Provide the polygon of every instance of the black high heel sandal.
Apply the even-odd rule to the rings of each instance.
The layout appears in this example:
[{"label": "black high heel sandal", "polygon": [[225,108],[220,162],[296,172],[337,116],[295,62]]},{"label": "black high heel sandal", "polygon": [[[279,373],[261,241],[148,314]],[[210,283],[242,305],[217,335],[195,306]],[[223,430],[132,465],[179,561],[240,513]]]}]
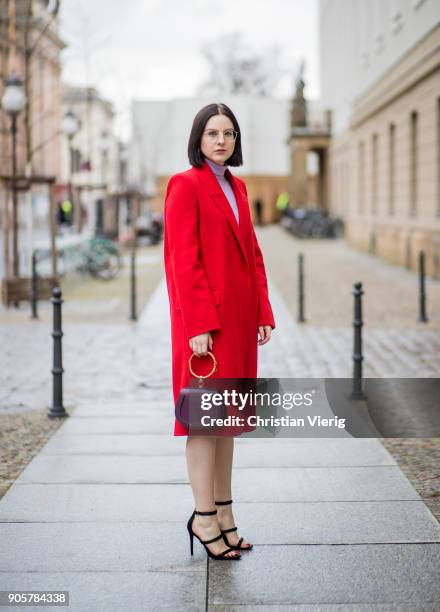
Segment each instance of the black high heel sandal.
[{"label": "black high heel sandal", "polygon": [[187,523],[187,528],[189,533],[190,539],[190,545],[191,555],[193,555],[193,540],[194,536],[201,542],[207,552],[208,556],[213,559],[218,560],[237,560],[241,559],[241,555],[237,555],[228,557],[225,557],[226,554],[236,549],[231,547],[230,547],[221,553],[217,555],[211,552],[207,546],[207,544],[214,542],[224,537],[221,532],[217,537],[207,540],[203,541],[198,535],[194,533],[192,529],[192,525],[194,518],[196,514],[201,515],[215,515],[217,512],[217,510],[203,512],[195,510],[194,511]]},{"label": "black high heel sandal", "polygon": [[[253,547],[253,543],[248,546],[244,547],[240,546],[243,541],[244,537],[241,537],[236,545],[230,544],[225,534],[230,532],[237,531],[237,526],[225,530],[221,530],[225,543],[231,548],[235,550],[251,550]],[[233,500],[226,501],[215,501],[215,505],[228,505],[233,503]]]}]

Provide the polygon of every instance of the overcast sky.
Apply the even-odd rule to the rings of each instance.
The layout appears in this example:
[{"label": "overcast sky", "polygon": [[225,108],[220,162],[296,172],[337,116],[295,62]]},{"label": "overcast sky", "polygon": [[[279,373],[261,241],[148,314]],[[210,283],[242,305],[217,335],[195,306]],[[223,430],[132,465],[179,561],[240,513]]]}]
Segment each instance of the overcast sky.
[{"label": "overcast sky", "polygon": [[202,44],[213,41],[222,35],[236,31],[243,32],[243,40],[247,47],[257,52],[274,45],[280,46],[281,69],[286,71],[274,93],[274,97],[286,97],[292,95],[294,78],[301,59],[305,60],[306,96],[311,99],[319,98],[318,33],[318,0],[235,0],[228,2],[209,0],[94,0],[63,0],[61,4],[61,34],[68,46],[63,52],[63,80],[68,84],[93,85],[114,104],[117,113],[116,129],[119,136],[125,138],[129,135],[130,115],[130,103],[132,99],[168,99],[194,96],[197,86],[207,78],[207,64],[200,52]]}]

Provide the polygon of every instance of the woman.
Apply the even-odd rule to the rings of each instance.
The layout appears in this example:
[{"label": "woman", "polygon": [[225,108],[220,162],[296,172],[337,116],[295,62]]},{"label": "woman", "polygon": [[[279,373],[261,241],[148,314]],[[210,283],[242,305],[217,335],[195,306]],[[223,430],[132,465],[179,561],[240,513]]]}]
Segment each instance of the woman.
[{"label": "woman", "polygon": [[[193,353],[199,357],[191,362],[197,374],[205,376],[211,371],[212,361],[208,351],[213,352],[218,363],[216,376],[222,378],[257,378],[257,348],[269,342],[275,323],[269,300],[264,262],[251,221],[245,182],[229,172],[228,166],[243,165],[240,128],[232,111],[225,104],[209,104],[199,111],[194,120],[188,144],[188,153],[191,169],[172,176],[167,186],[164,214],[164,259],[171,318],[173,394],[175,404],[181,388],[188,385],[190,376],[188,361]],[[175,418],[174,436],[187,435],[186,451],[187,467],[196,507],[187,524],[192,554],[193,536],[200,540],[211,558],[240,560],[239,550],[250,550],[253,546],[238,535],[232,510],[231,482],[234,436],[193,435]]]}]

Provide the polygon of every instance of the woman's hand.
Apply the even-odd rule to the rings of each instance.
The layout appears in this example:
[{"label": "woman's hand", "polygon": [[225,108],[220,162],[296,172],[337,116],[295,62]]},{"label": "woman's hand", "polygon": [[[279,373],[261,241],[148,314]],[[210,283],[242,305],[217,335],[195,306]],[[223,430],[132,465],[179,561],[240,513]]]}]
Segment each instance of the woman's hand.
[{"label": "woman's hand", "polygon": [[270,340],[271,336],[272,327],[269,325],[265,325],[267,326],[259,326],[258,329],[260,338],[257,343],[261,346],[265,344]]},{"label": "woman's hand", "polygon": [[212,337],[210,332],[206,332],[190,338],[189,343],[191,350],[198,356],[208,355],[208,350],[212,351],[213,342]]}]

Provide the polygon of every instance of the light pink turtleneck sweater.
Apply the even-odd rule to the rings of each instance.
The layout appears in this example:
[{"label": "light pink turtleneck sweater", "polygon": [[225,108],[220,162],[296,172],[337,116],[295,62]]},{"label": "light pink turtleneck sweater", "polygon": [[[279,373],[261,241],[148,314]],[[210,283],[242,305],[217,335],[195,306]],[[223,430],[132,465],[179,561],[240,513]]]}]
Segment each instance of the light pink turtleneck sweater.
[{"label": "light pink turtleneck sweater", "polygon": [[227,168],[227,165],[220,165],[216,163],[205,157],[206,162],[212,170],[216,177],[233,211],[238,225],[239,225],[239,213],[237,204],[236,200],[231,184],[225,176],[225,172]]}]

